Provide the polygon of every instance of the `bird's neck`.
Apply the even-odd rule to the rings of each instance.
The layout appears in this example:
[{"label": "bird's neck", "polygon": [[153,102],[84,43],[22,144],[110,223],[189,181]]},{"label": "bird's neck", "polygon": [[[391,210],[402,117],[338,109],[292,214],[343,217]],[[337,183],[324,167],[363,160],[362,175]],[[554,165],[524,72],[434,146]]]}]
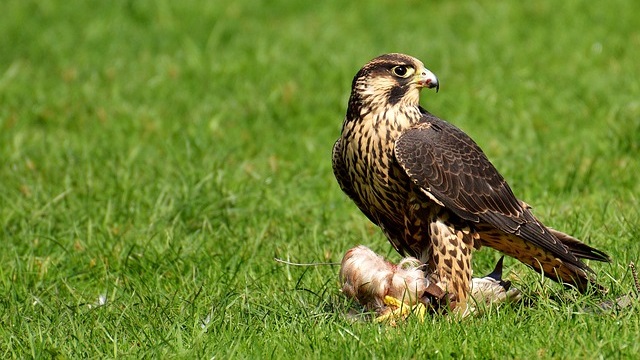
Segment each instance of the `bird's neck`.
[{"label": "bird's neck", "polygon": [[[383,95],[379,95],[374,93],[352,93],[350,99],[345,123],[354,122],[367,122],[375,128],[382,124],[391,128],[400,130],[414,126],[421,120],[421,112],[419,102],[419,92],[416,92],[416,97],[411,96],[407,96],[400,101],[394,104],[389,103],[387,98]],[[361,126],[366,124],[360,124]]]},{"label": "bird's neck", "polygon": [[346,117],[347,121],[362,119],[368,115],[382,112],[401,113],[411,112],[415,111],[419,113],[420,88],[411,84],[400,85],[397,81],[383,81],[373,82],[369,80],[367,76],[356,76],[352,84],[352,90],[349,101],[348,109]]}]

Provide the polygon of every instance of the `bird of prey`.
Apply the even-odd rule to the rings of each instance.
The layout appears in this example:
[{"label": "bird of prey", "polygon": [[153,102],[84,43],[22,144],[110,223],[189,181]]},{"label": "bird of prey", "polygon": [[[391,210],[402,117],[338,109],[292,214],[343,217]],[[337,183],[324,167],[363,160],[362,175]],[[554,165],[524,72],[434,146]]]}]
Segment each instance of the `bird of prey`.
[{"label": "bird of prey", "polygon": [[360,69],[353,79],[348,107],[341,134],[333,148],[333,171],[341,188],[370,220],[380,227],[393,246],[400,254],[417,258],[425,265],[428,279],[446,292],[452,309],[465,304],[470,291],[472,250],[488,246],[516,259],[552,279],[584,291],[592,284],[596,285],[592,271],[581,259],[609,261],[608,255],[562,232],[546,227],[532,213],[529,206],[515,197],[511,189],[477,144],[465,132],[433,115],[420,106],[419,97],[421,88],[440,89],[437,77],[416,58],[397,52],[376,57]]}]

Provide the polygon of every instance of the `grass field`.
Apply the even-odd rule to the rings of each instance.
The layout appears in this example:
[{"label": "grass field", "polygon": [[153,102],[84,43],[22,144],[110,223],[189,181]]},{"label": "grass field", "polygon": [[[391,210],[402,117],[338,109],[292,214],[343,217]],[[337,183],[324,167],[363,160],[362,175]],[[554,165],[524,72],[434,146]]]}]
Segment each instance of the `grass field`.
[{"label": "grass field", "polygon": [[[612,255],[612,264],[591,264],[610,293],[605,300],[633,291],[628,263],[640,259],[640,19],[640,2],[631,0],[506,2],[428,1],[323,2],[277,1],[104,1],[4,0],[0,5],[0,270],[0,357],[5,358],[260,358],[640,358],[640,305],[604,315],[581,311],[604,298],[579,294],[542,279],[511,258],[506,263],[512,280],[525,294],[528,304],[513,304],[461,322],[435,317],[391,327],[346,319],[350,305],[338,291],[337,266],[297,267],[275,262],[274,258],[303,263],[339,262],[345,250],[362,243],[395,260],[399,259],[378,229],[370,224],[338,187],[331,172],[330,150],[339,133],[353,74],[370,59],[385,52],[404,52],[420,58],[441,79],[440,93],[424,91],[422,105],[462,128],[480,144],[520,198],[534,206],[535,213],[548,225],[569,232]],[[489,272],[500,254],[485,248],[473,259],[477,275]]]}]

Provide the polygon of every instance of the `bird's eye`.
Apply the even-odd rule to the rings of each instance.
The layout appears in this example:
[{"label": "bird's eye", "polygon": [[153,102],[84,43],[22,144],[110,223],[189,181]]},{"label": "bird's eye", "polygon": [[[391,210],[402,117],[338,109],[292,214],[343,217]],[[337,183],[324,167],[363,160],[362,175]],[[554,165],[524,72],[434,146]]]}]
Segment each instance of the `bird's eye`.
[{"label": "bird's eye", "polygon": [[404,65],[398,65],[400,66],[396,66],[391,69],[392,73],[397,76],[402,78],[406,78],[413,74],[414,70],[412,67],[402,66]]}]

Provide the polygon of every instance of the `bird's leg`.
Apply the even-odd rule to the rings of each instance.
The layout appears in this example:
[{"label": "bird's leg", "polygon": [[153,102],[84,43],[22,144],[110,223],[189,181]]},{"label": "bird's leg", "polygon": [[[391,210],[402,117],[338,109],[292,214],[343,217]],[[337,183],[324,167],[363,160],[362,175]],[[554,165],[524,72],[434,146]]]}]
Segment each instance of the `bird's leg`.
[{"label": "bird's leg", "polygon": [[455,312],[466,311],[471,279],[471,260],[474,243],[474,235],[468,226],[457,228],[448,221],[447,217],[439,217],[430,224],[431,248],[424,257],[430,270],[430,278],[447,293],[447,299],[451,308]]}]

